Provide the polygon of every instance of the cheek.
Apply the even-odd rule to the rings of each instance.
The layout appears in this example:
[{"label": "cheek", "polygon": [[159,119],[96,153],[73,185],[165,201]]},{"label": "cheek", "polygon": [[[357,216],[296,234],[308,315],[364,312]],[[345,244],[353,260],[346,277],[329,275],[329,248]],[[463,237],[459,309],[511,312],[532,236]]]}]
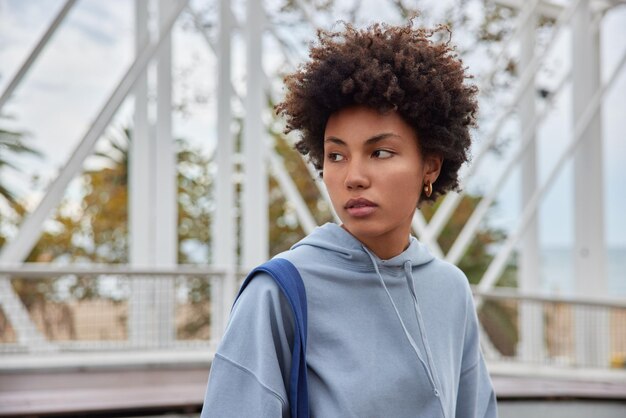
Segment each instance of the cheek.
[{"label": "cheek", "polygon": [[395,203],[404,207],[416,207],[420,194],[422,185],[420,179],[419,174],[412,171],[409,173],[401,173],[396,176],[391,177],[388,182],[387,193],[391,194],[394,198]]},{"label": "cheek", "polygon": [[337,174],[329,170],[327,171],[325,170],[322,179],[332,201],[336,197],[336,193],[338,189],[338,178]]}]

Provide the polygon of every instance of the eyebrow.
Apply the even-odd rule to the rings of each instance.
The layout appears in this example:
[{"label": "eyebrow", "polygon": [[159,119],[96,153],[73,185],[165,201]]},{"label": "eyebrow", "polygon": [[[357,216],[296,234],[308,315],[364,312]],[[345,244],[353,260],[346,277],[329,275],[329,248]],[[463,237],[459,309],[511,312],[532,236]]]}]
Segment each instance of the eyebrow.
[{"label": "eyebrow", "polygon": [[[366,140],[365,143],[366,145],[370,145],[391,137],[395,137],[399,138],[399,135],[392,133],[382,133],[374,136]],[[324,140],[324,143],[331,142],[336,144],[345,146],[346,145],[345,141],[344,141],[339,138],[331,136]]]}]

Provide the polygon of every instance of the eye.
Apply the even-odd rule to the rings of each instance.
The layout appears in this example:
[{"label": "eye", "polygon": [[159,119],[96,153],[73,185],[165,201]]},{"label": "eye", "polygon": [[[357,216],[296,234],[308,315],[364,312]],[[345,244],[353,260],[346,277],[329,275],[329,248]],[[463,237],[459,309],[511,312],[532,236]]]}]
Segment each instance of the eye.
[{"label": "eye", "polygon": [[393,153],[390,151],[379,149],[381,150],[375,150],[372,154],[373,157],[376,158],[381,159],[385,159],[389,158],[393,156]]},{"label": "eye", "polygon": [[344,156],[338,153],[332,152],[328,154],[327,157],[329,161],[336,162],[344,160]]}]

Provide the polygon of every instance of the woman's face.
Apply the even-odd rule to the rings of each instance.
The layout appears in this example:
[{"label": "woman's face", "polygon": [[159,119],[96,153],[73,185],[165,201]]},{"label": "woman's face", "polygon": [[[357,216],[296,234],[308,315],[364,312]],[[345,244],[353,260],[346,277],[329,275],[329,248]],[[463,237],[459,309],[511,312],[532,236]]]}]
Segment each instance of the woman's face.
[{"label": "woman's face", "polygon": [[436,156],[425,157],[421,155],[414,130],[394,110],[381,115],[377,110],[362,106],[355,106],[343,109],[331,115],[325,128],[323,179],[327,187],[334,208],[343,223],[343,227],[382,259],[387,259],[399,254],[407,247],[412,219],[425,181],[435,182],[441,167],[441,158]]}]

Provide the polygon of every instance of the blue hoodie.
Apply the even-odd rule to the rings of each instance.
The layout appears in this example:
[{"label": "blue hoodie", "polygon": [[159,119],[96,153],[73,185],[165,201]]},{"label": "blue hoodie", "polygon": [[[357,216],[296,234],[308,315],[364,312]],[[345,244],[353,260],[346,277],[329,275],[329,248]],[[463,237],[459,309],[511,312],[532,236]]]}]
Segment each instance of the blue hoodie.
[{"label": "blue hoodie", "polygon": [[[497,417],[495,394],[480,350],[477,318],[467,278],[458,268],[432,256],[424,245],[412,236],[408,248],[401,254],[388,260],[381,260],[354,237],[338,225],[326,224],[277,257],[285,258],[296,266],[305,284],[308,308],[307,367],[311,418],[396,418],[413,417],[436,418]],[[288,388],[293,332],[293,317],[288,303],[273,280],[268,275],[259,275],[246,288],[233,308],[227,329],[212,364],[201,417],[272,418],[289,417]]]}]

